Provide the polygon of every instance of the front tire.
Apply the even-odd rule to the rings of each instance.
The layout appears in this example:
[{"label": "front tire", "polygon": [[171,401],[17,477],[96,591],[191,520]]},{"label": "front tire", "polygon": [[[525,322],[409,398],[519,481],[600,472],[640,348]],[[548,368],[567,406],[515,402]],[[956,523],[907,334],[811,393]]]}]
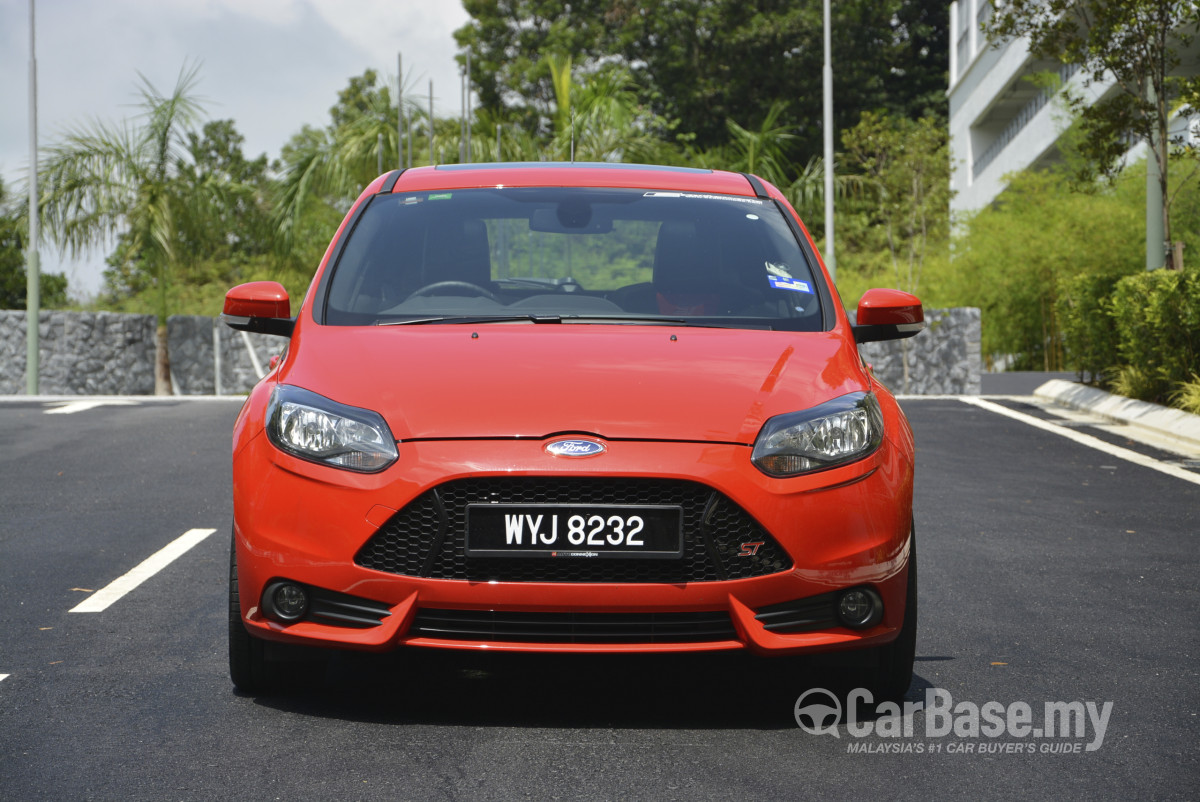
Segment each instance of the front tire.
[{"label": "front tire", "polygon": [[901,631],[894,641],[876,650],[877,666],[866,683],[876,702],[890,701],[898,704],[902,701],[912,682],[917,630],[917,618],[918,610],[917,553],[914,527],[910,539],[910,547],[905,608]]},{"label": "front tire", "polygon": [[265,695],[281,691],[312,689],[320,685],[324,678],[328,661],[327,652],[317,648],[269,642],[251,635],[242,621],[237,570],[236,542],[231,542],[230,563],[228,637],[230,677],[235,687],[244,693]]},{"label": "front tire", "polygon": [[231,680],[237,689],[247,693],[257,693],[266,692],[273,689],[273,685],[265,656],[265,642],[249,634],[242,621],[238,583],[236,545],[231,539],[228,601],[229,607],[228,630],[229,668]]}]

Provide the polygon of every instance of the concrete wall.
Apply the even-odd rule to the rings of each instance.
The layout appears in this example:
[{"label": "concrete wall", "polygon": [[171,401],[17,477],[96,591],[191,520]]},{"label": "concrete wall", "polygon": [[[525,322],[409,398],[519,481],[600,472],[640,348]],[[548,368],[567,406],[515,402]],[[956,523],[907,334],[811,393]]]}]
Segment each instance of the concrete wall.
[{"label": "concrete wall", "polygon": [[[50,311],[40,313],[40,392],[47,395],[126,395],[154,393],[155,316]],[[860,352],[882,382],[899,394],[978,394],[980,390],[980,311],[975,308],[943,310],[926,310],[928,329],[909,341],[862,344]],[[236,332],[210,317],[175,316],[168,319],[168,343],[174,388],[180,395],[246,394],[267,369],[271,356],[282,353],[288,341],[276,336]],[[0,394],[23,394],[25,390],[25,312],[0,310]]]}]

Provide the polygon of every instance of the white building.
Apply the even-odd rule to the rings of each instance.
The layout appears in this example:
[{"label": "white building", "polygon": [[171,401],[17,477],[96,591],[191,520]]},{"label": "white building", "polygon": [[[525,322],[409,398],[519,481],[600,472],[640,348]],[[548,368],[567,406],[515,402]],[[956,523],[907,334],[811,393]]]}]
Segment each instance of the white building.
[{"label": "white building", "polygon": [[[1039,72],[1056,71],[1064,85],[1080,89],[1084,75],[1074,67],[1065,67],[1056,60],[1038,60],[1030,55],[1026,39],[1011,40],[994,49],[979,29],[991,16],[993,4],[988,0],[958,0],[950,4],[949,132],[952,163],[952,215],[975,211],[987,206],[1005,187],[1003,176],[1026,168],[1048,166],[1059,158],[1056,143],[1064,125],[1058,105],[1052,101],[1053,89],[1040,89],[1028,79]],[[1115,82],[1094,83],[1084,93],[1096,99],[1115,89]],[[1185,119],[1172,126],[1172,135],[1187,133],[1194,141],[1200,138],[1196,131],[1197,121],[1193,118],[1191,132]],[[1144,144],[1129,153],[1132,159],[1144,155]],[[1185,68],[1194,54],[1184,57]]]}]

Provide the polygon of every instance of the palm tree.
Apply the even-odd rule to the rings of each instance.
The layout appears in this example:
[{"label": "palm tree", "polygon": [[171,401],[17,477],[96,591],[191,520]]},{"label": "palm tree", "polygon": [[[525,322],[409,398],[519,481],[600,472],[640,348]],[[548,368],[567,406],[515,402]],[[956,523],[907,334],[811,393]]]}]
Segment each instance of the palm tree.
[{"label": "palm tree", "polygon": [[549,63],[558,100],[557,120],[559,127],[549,149],[561,158],[568,158],[573,148],[576,161],[655,162],[670,158],[670,146],[658,135],[665,123],[652,114],[639,100],[633,78],[626,67],[610,65],[584,76],[581,82],[573,84],[570,72],[570,60],[566,60],[565,71],[561,62],[551,59]]},{"label": "palm tree", "polygon": [[[78,256],[121,236],[128,257],[140,261],[157,289],[156,394],[171,393],[166,323],[170,307],[169,283],[185,258],[177,244],[180,225],[191,215],[197,214],[200,199],[180,192],[176,180],[187,153],[188,136],[201,113],[201,102],[193,93],[200,65],[183,65],[172,93],[164,96],[139,72],[142,113],[134,120],[115,125],[98,120],[72,130],[45,150],[39,166],[42,182],[40,205],[46,229],[62,250]],[[215,194],[220,190],[211,186],[206,190]]]},{"label": "palm tree", "polygon": [[[351,79],[350,87],[342,92],[339,104],[332,109],[333,123],[322,130],[307,125],[283,150],[284,167],[274,211],[277,250],[282,257],[291,254],[296,233],[314,198],[335,201],[351,200],[378,175],[380,162],[389,167],[395,166],[398,150],[397,109],[392,98],[390,86],[376,86],[377,76],[369,69],[363,76]],[[427,133],[428,118],[413,88],[400,86],[398,92],[412,125],[414,137],[426,137],[424,144],[411,144],[418,165],[429,148]],[[439,132],[437,138],[440,144],[443,138]]]}]

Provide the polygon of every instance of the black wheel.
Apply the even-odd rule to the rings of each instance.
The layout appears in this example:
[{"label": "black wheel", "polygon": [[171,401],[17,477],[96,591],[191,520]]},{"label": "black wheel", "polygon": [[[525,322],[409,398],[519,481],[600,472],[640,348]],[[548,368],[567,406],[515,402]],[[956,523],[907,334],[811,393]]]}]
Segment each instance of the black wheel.
[{"label": "black wheel", "polygon": [[910,550],[905,608],[901,631],[894,641],[876,650],[877,666],[868,680],[867,685],[873,696],[875,702],[890,701],[898,703],[902,701],[912,682],[917,630],[918,607],[917,602],[917,553],[914,529],[910,539]]},{"label": "black wheel", "polygon": [[465,281],[449,280],[432,283],[418,289],[410,294],[409,298],[414,298],[431,295],[476,296],[487,298],[499,303],[499,299],[490,291],[478,285]]},{"label": "black wheel", "polygon": [[242,622],[238,584],[236,546],[231,538],[230,557],[228,638],[230,676],[235,687],[244,692],[257,693],[268,691],[273,687],[265,656],[265,642],[250,635]]},{"label": "black wheel", "polygon": [[231,540],[228,636],[230,677],[235,687],[242,692],[261,695],[280,691],[313,689],[324,680],[328,652],[320,649],[265,641],[250,634],[242,622],[237,572],[236,546]]}]

